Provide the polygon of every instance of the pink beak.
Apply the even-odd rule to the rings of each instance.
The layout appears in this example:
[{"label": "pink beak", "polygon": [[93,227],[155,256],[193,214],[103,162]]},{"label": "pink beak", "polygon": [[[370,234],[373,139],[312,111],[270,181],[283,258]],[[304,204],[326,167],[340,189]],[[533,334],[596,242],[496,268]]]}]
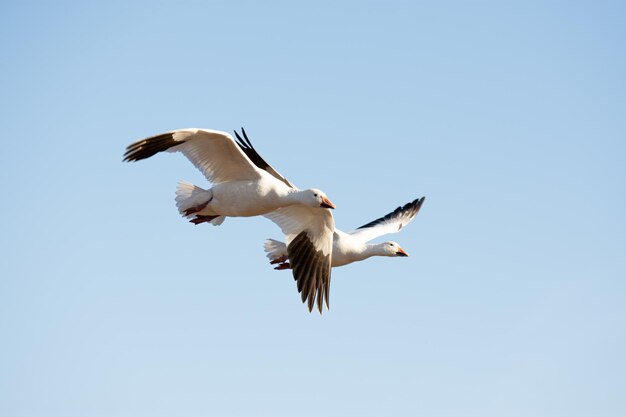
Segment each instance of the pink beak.
[{"label": "pink beak", "polygon": [[400,247],[396,253],[397,256],[407,257],[410,255],[406,252],[401,248]]},{"label": "pink beak", "polygon": [[334,209],[337,207],[327,198],[323,196],[321,207],[325,208]]}]

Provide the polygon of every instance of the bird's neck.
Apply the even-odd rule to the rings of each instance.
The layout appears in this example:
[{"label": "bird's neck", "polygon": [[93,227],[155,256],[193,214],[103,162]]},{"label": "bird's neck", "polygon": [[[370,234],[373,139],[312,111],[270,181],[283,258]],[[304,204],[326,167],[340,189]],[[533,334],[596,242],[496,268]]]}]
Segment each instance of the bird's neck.
[{"label": "bird's neck", "polygon": [[304,191],[292,188],[287,188],[283,190],[282,191],[283,197],[288,201],[292,203],[293,204],[297,204],[305,202],[305,193]]},{"label": "bird's neck", "polygon": [[366,243],[365,245],[365,249],[358,254],[361,259],[358,260],[363,260],[369,258],[373,256],[384,256],[384,253],[383,253],[379,244],[372,244]]},{"label": "bird's neck", "polygon": [[385,243],[371,244],[368,243],[364,252],[365,258],[362,259],[366,259],[373,256],[392,256],[386,251],[385,250]]}]

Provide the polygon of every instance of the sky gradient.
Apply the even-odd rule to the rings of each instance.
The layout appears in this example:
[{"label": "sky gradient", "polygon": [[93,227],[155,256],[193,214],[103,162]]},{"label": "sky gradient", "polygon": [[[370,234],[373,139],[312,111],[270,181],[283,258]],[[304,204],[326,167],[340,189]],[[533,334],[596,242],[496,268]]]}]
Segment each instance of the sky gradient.
[{"label": "sky gradient", "polygon": [[[620,2],[563,1],[329,2],[70,2],[4,1],[0,7],[0,108],[2,119],[0,253],[0,416],[81,416],[481,416],[609,417],[626,415],[626,302],[626,197],[626,7]],[[200,173],[180,154],[165,154],[132,164],[121,162],[125,146],[139,139],[173,129],[199,127],[229,131],[244,126],[260,154],[299,187],[321,187],[336,205],[336,226],[349,231],[423,195],[427,197],[420,214],[401,234],[390,236],[412,255],[408,258],[379,258],[333,270],[330,312],[310,314],[302,304],[289,272],[271,270],[261,247],[265,238],[281,238],[279,228],[263,218],[227,219],[221,227],[190,225],[176,213],[173,194],[178,179],[207,185]]]}]

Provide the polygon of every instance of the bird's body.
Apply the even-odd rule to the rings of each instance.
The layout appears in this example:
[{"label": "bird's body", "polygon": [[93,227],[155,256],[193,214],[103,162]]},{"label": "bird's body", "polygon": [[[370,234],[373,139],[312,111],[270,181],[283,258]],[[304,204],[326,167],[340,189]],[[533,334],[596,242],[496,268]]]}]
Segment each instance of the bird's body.
[{"label": "bird's body", "polygon": [[[205,208],[195,213],[197,215],[220,215],[228,217],[248,217],[266,214],[279,208],[302,203],[300,191],[288,187],[268,174],[264,174],[259,180],[239,180],[216,184],[207,191],[211,194],[210,201]],[[240,197],[246,195],[245,200]]]}]

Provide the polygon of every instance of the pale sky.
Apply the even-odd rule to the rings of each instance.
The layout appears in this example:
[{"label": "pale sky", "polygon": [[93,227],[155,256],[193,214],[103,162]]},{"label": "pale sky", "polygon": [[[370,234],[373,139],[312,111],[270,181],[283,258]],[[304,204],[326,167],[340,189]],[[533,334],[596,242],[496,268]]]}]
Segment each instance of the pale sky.
[{"label": "pale sky", "polygon": [[[0,225],[0,415],[10,417],[378,416],[609,417],[626,415],[625,191],[626,187],[626,7],[620,2],[511,1],[375,2],[72,2],[4,1],[0,6],[2,150],[0,157],[3,212]],[[334,203],[337,227],[349,231],[423,195],[427,199],[416,220],[393,239],[412,255],[408,258],[378,258],[333,270],[330,312],[310,314],[302,304],[289,272],[272,270],[262,249],[264,238],[281,238],[279,228],[263,218],[227,219],[221,227],[191,225],[178,215],[173,199],[177,180],[208,186],[201,175],[181,154],[164,154],[133,164],[121,163],[125,146],[139,139],[173,129],[199,127],[229,131],[244,126],[260,154],[298,186],[322,188]]]}]

